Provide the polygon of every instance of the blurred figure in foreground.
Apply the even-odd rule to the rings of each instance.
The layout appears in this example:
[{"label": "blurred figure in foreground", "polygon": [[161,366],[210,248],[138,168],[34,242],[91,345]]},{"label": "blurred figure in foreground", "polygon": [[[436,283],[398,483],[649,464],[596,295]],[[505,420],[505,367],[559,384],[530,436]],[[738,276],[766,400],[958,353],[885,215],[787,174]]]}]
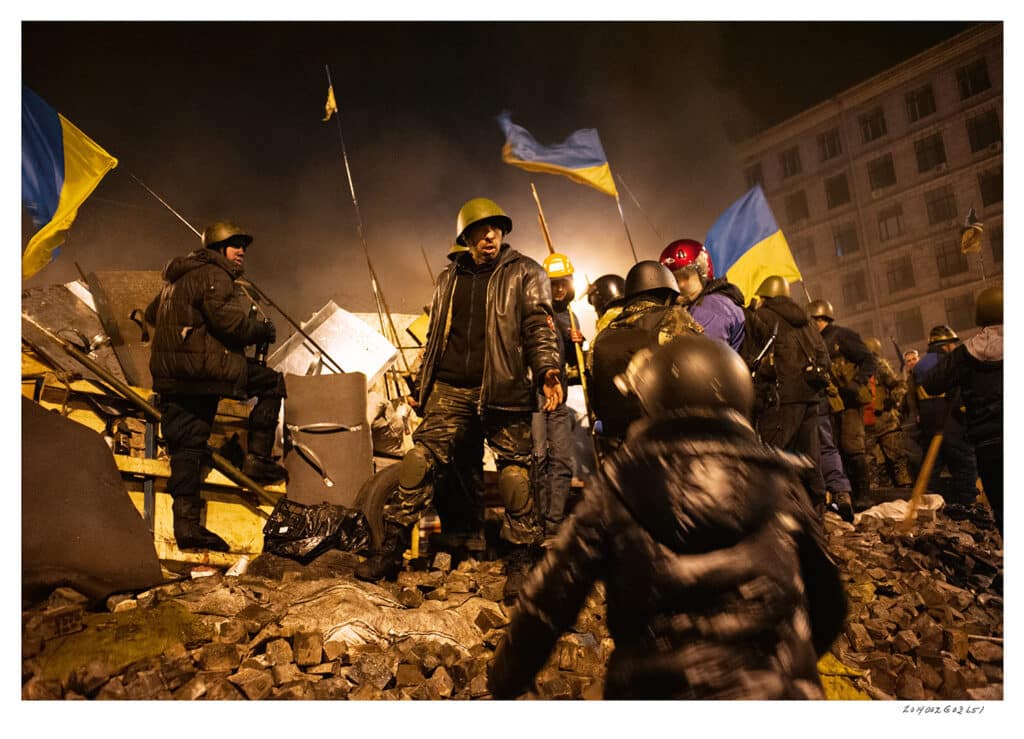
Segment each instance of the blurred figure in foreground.
[{"label": "blurred figure in foreground", "polygon": [[571,627],[596,579],[606,582],[609,630],[616,646],[608,664],[605,698],[738,699],[824,698],[815,662],[839,633],[846,614],[846,597],[798,473],[808,461],[760,444],[750,421],[754,392],[747,366],[726,344],[697,335],[682,335],[662,346],[640,351],[618,383],[639,398],[645,416],[632,425],[625,443],[605,465],[606,476],[588,491],[540,565],[529,574],[505,637],[492,662],[488,685],[494,698],[509,699],[528,690],[562,632]]}]

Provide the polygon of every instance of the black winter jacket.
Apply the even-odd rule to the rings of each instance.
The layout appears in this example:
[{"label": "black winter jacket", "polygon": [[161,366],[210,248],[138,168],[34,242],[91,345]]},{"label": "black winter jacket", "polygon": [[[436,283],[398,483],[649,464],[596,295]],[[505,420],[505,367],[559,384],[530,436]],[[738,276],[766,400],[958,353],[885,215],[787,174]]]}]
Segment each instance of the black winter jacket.
[{"label": "black winter jacket", "polygon": [[[557,343],[554,331],[550,279],[538,263],[503,244],[487,286],[486,317],[486,343],[479,407],[513,411],[532,411],[536,409],[536,393],[541,387],[546,370],[560,368]],[[432,299],[427,341],[419,378],[421,408],[425,406],[434,384],[437,366],[444,353],[450,329],[450,310],[457,270],[455,260],[439,274]]]},{"label": "black winter jacket", "polygon": [[780,403],[818,403],[822,396],[820,391],[812,389],[804,379],[804,368],[812,361],[828,370],[832,364],[820,332],[809,321],[804,310],[787,296],[765,297],[756,314],[769,326],[778,325],[778,334],[769,358],[761,364],[758,375],[758,383],[775,383]]},{"label": "black winter jacket", "polygon": [[161,393],[208,394],[244,398],[248,371],[244,348],[267,338],[268,330],[262,321],[249,317],[250,304],[234,283],[243,271],[218,252],[205,248],[171,260],[164,269],[163,276],[167,283],[161,292],[155,313],[155,328],[151,351],[150,366],[154,390]]},{"label": "black winter jacket", "polygon": [[625,443],[605,467],[607,475],[589,490],[543,560],[529,575],[489,676],[489,687],[495,698],[511,698],[527,690],[562,632],[570,628],[597,579],[605,582],[608,626],[616,647],[607,665],[606,698],[739,699],[823,698],[816,662],[841,630],[848,601],[797,474],[799,459],[760,444],[748,422],[733,413],[718,416],[682,415],[655,424],[647,418],[633,425]]},{"label": "black winter jacket", "polygon": [[966,409],[966,437],[976,447],[1003,442],[1003,346],[1002,325],[986,328],[950,353],[940,356],[938,363],[924,378],[922,384],[925,390],[932,395],[944,393],[949,397],[955,388],[959,388],[961,400]]}]

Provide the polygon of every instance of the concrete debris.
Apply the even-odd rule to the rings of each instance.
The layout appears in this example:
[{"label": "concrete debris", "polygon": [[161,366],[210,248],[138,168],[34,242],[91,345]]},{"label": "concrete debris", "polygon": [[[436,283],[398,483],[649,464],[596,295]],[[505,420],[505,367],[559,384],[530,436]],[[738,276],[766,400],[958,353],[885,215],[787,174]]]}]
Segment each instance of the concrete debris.
[{"label": "concrete debris", "polygon": [[[409,564],[396,583],[366,584],[352,578],[352,559],[328,553],[304,566],[269,554],[253,558],[248,571],[226,579],[220,572],[199,579],[185,578],[138,593],[113,595],[98,603],[69,588],[59,588],[45,601],[23,612],[23,699],[176,700],[487,700],[486,668],[507,627],[510,611],[502,604],[503,564],[435,552]],[[907,535],[892,520],[866,517],[853,527],[828,514],[825,529],[851,600],[848,624],[831,649],[826,688],[843,679],[859,697],[877,700],[1002,700],[1003,675],[1002,543],[983,509],[939,509]],[[600,699],[606,666],[614,645],[607,630],[604,588],[599,584],[588,597],[573,629],[561,637],[526,698],[548,700]],[[87,651],[92,634],[117,632],[124,659]],[[163,633],[145,642],[142,624]],[[159,620],[171,607],[179,623]]]}]

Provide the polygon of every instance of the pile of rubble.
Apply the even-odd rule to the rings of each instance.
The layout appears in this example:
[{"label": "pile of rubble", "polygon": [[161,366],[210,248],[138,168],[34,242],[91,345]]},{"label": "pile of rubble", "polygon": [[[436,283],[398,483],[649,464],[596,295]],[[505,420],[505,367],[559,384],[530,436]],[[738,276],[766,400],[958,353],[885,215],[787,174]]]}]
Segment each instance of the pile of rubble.
[{"label": "pile of rubble", "polygon": [[966,699],[993,700],[1002,698],[1003,652],[1002,543],[986,507],[948,506],[938,511],[921,511],[912,533],[902,533],[896,520],[861,516],[855,527],[830,515],[826,517],[826,528],[833,554],[837,560],[851,601],[847,627],[832,647],[832,654],[844,665],[864,674],[854,677],[853,682],[873,699]]},{"label": "pile of rubble", "polygon": [[[455,564],[445,551],[414,563],[394,583],[366,584],[352,578],[355,556],[333,550],[305,566],[270,554],[260,555],[243,575],[182,578],[138,594],[111,596],[98,610],[77,592],[63,588],[23,614],[23,699],[487,699],[486,669],[509,617],[501,598],[505,579],[502,562],[466,559]],[[830,696],[882,699],[1002,699],[1002,552],[990,520],[976,510],[929,513],[912,534],[900,534],[893,522],[862,518],[855,527],[828,515],[826,529],[850,596],[849,623],[831,650],[825,682]],[[573,630],[562,637],[528,697],[542,699],[600,698],[607,659],[614,645],[605,627],[604,589],[599,585],[589,597]],[[841,678],[850,690],[834,689]]]}]

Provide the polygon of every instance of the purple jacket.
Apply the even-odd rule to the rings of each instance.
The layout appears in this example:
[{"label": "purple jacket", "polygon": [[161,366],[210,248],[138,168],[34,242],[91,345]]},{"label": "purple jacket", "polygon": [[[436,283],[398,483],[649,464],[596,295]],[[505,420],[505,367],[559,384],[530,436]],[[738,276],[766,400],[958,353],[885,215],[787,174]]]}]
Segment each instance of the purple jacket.
[{"label": "purple jacket", "polygon": [[705,336],[725,342],[738,352],[743,342],[745,331],[745,322],[742,308],[720,291],[704,295],[690,307],[690,312],[693,317],[704,329]]}]

